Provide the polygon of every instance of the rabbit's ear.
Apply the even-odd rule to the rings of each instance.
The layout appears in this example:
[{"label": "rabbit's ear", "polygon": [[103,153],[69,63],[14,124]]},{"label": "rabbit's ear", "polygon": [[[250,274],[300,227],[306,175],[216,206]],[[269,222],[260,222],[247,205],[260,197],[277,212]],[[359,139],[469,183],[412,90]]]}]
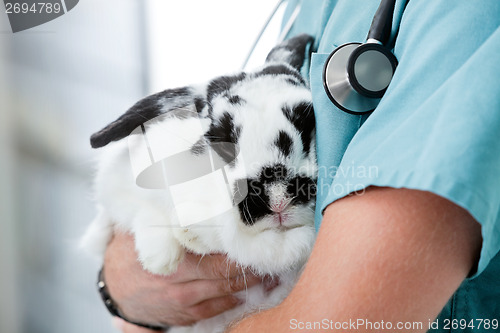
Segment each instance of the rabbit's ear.
[{"label": "rabbit's ear", "polygon": [[284,62],[289,64],[296,69],[300,71],[305,59],[309,54],[311,47],[307,47],[312,45],[314,40],[312,36],[306,34],[302,34],[287,40],[279,44],[272,49],[266,58],[266,62]]},{"label": "rabbit's ear", "polygon": [[205,104],[205,98],[195,92],[195,89],[191,87],[184,87],[182,88],[166,90],[147,97],[139,101],[121,116],[101,130],[93,134],[90,139],[91,147],[98,148],[105,146],[112,141],[117,141],[126,137],[136,128],[146,122],[154,118],[171,111],[193,105],[199,113]]}]

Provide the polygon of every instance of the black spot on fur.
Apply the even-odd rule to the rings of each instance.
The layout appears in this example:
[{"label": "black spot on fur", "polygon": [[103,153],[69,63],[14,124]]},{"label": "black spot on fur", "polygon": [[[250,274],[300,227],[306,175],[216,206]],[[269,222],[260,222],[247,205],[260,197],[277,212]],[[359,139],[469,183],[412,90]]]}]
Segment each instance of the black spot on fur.
[{"label": "black spot on fur", "polygon": [[272,65],[266,67],[259,72],[255,73],[256,77],[258,77],[268,75],[283,75],[292,76],[299,82],[294,82],[295,86],[297,83],[301,83],[303,85],[307,84],[299,72],[287,66],[283,65]]},{"label": "black spot on fur", "polygon": [[200,98],[195,98],[194,101],[195,107],[198,113],[201,113],[203,109],[206,105],[206,103],[204,99]]},{"label": "black spot on fur", "polygon": [[284,131],[279,131],[278,137],[276,139],[274,143],[276,146],[285,157],[289,156],[293,148],[293,141],[290,135],[288,134]]},{"label": "black spot on fur", "polygon": [[276,182],[284,182],[288,174],[288,171],[285,166],[281,164],[270,166],[268,166],[263,169],[257,178],[247,179],[247,184],[248,194],[238,205],[240,215],[244,223],[248,225],[253,225],[256,221],[258,219],[273,213],[270,209],[270,200],[268,195],[266,192],[266,185]]},{"label": "black spot on fur", "polygon": [[316,195],[316,184],[311,178],[303,176],[297,176],[289,180],[287,187],[287,192],[292,198],[292,204],[305,204],[310,202]]},{"label": "black spot on fur", "polygon": [[[255,224],[256,220],[265,216],[273,213],[269,208],[269,198],[265,190],[264,183],[255,179],[246,179],[248,192],[244,199],[238,204],[238,208],[242,221],[247,225],[251,225]],[[237,195],[235,193],[235,198]]]},{"label": "black spot on fur", "polygon": [[127,136],[136,128],[142,124],[166,112],[189,105],[192,101],[192,92],[188,87],[166,90],[147,97],[134,104],[130,109],[116,120],[108,125],[100,131],[93,134],[90,139],[91,145],[94,148],[102,147],[113,141],[119,140]]},{"label": "black spot on fur", "polygon": [[284,114],[287,118],[294,126],[301,135],[301,139],[303,146],[303,150],[305,154],[309,154],[314,129],[315,127],[315,122],[314,111],[312,105],[304,102],[297,105],[292,108],[288,106],[283,107],[282,110]]},{"label": "black spot on fur", "polygon": [[222,76],[215,79],[211,81],[207,88],[207,96],[209,102],[216,96],[228,91],[235,84],[242,81],[246,78],[246,73],[241,73],[234,76]]},{"label": "black spot on fur", "polygon": [[215,142],[230,142],[236,144],[239,138],[240,128],[235,127],[234,120],[232,116],[229,112],[224,112],[223,115],[212,123],[210,128],[206,135],[209,140]]},{"label": "black spot on fur", "polygon": [[264,167],[259,176],[259,181],[264,184],[285,181],[288,175],[288,171],[286,167],[282,164],[276,164],[276,165]]},{"label": "black spot on fur", "polygon": [[213,121],[209,129],[205,135],[206,139],[213,143],[231,143],[234,145],[225,145],[221,144],[213,145],[214,149],[225,162],[234,166],[234,161],[237,155],[236,146],[238,144],[239,136],[241,132],[241,126],[235,126],[233,118],[231,114],[226,111],[221,117]]},{"label": "black spot on fur", "polygon": [[236,104],[241,105],[243,103],[243,99],[239,96],[237,95],[233,95],[229,97],[228,96],[228,100],[231,104],[236,105]]}]

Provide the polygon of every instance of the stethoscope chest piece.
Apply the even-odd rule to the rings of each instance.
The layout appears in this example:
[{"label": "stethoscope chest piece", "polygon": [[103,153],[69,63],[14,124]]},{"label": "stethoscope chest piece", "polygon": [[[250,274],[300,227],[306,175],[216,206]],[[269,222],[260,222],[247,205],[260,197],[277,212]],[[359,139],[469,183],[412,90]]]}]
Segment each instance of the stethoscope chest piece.
[{"label": "stethoscope chest piece", "polygon": [[342,45],[334,50],[328,58],[325,64],[323,72],[323,82],[325,90],[329,98],[337,107],[346,112],[353,114],[362,114],[370,112],[375,109],[388,86],[391,80],[397,65],[397,61],[394,55],[383,46],[375,43],[348,43]]},{"label": "stethoscope chest piece", "polygon": [[377,106],[389,85],[391,81],[398,63],[396,58],[387,46],[391,35],[392,21],[396,0],[382,0],[375,14],[365,43],[346,43],[334,49],[325,63],[323,73],[323,83],[326,93],[332,102],[343,111],[353,114],[363,114],[373,111]]}]

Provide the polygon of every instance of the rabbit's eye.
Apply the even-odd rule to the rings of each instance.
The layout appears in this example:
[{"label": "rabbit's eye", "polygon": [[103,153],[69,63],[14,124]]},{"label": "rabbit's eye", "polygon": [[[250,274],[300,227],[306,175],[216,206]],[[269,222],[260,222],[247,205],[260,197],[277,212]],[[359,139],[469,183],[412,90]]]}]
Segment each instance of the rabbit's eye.
[{"label": "rabbit's eye", "polygon": [[309,154],[311,142],[313,138],[313,134],[315,126],[315,119],[313,107],[311,103],[307,102],[303,102],[293,106],[293,107],[286,105],[282,107],[282,111],[285,116],[289,122],[291,122],[296,129],[300,134],[304,153]]}]

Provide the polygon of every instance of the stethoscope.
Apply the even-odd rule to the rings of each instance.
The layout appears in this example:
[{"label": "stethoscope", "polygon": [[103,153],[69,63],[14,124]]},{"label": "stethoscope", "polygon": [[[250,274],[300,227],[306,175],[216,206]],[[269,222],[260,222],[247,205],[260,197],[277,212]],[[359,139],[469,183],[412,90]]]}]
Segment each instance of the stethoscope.
[{"label": "stethoscope", "polygon": [[[334,49],[325,62],[323,73],[323,85],[328,98],[340,109],[348,113],[357,115],[371,112],[376,108],[390,83],[397,67],[397,59],[387,46],[389,41],[392,27],[392,21],[396,0],[382,0],[373,18],[365,43],[352,42],[344,44]],[[244,67],[271,20],[275,15],[279,8],[286,0],[281,0],[273,11],[257,38],[245,62]],[[282,40],[287,35],[298,15],[300,5],[298,5],[285,25],[281,35]]]},{"label": "stethoscope", "polygon": [[326,92],[331,101],[340,109],[351,114],[363,114],[373,111],[379,103],[391,81],[398,63],[396,58],[387,46],[392,28],[392,19],[396,0],[382,0],[375,14],[365,43],[359,43],[353,42],[344,44],[336,48],[328,57],[323,70],[323,84]]}]

